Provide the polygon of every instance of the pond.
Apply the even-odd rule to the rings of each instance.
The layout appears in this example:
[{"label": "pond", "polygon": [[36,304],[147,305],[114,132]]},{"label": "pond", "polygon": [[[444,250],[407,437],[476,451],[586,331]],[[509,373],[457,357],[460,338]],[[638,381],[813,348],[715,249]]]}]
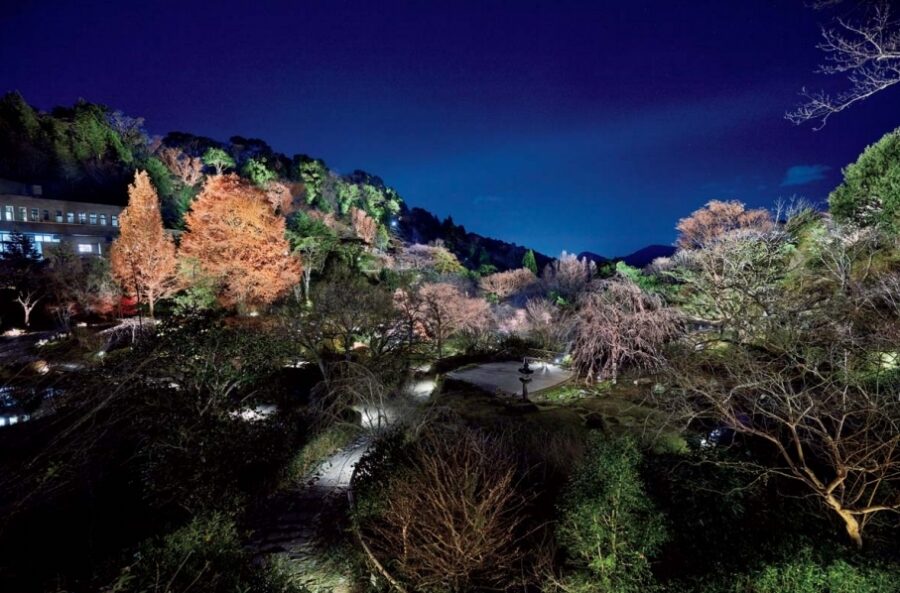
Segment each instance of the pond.
[{"label": "pond", "polygon": [[14,425],[47,415],[55,412],[54,400],[61,394],[61,390],[52,387],[42,388],[32,388],[9,386],[2,386],[0,390],[0,428]]}]

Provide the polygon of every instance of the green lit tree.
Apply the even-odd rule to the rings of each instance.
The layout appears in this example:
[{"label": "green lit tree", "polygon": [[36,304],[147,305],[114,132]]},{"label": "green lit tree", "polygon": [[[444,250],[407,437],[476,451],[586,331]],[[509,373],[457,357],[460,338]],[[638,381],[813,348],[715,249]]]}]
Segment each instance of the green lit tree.
[{"label": "green lit tree", "polygon": [[535,255],[533,250],[529,249],[524,256],[522,262],[522,267],[530,270],[536,277],[539,273]]},{"label": "green lit tree", "polygon": [[835,219],[844,222],[850,222],[864,226],[883,226],[895,231],[900,230],[900,128],[887,134],[876,143],[866,148],[855,163],[850,164],[843,170],[844,182],[829,195],[829,208]]},{"label": "green lit tree", "polygon": [[263,159],[251,158],[247,160],[242,169],[243,176],[250,179],[256,185],[260,187],[265,187],[268,183],[277,179],[277,174],[268,167]]},{"label": "green lit tree", "polygon": [[216,169],[216,175],[221,175],[226,169],[235,167],[235,161],[226,151],[220,148],[213,147],[208,149],[202,157],[203,163]]},{"label": "green lit tree", "polygon": [[562,576],[556,583],[561,591],[584,593],[606,592],[635,593],[646,591],[652,584],[650,560],[667,538],[662,516],[645,493],[639,473],[641,453],[632,439],[612,440],[596,432],[591,438],[582,463],[564,494],[556,536],[566,553],[571,572]]},{"label": "green lit tree", "polygon": [[321,220],[313,219],[303,212],[299,212],[289,220],[287,235],[293,252],[301,255],[303,263],[301,287],[303,301],[308,306],[312,304],[310,291],[310,287],[312,275],[323,272],[329,257],[339,245],[339,240],[336,234]]}]

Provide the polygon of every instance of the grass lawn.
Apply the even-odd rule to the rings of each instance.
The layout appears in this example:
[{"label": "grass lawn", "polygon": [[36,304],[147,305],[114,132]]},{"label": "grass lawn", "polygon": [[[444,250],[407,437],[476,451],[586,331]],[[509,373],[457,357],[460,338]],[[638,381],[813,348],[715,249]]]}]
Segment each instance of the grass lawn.
[{"label": "grass lawn", "polygon": [[647,402],[653,384],[635,384],[631,379],[614,385],[606,383],[595,386],[586,386],[572,382],[532,395],[530,404],[506,397],[499,397],[457,381],[448,382],[440,393],[433,396],[432,405],[441,408],[469,424],[493,430],[514,430],[518,432],[547,436],[577,435],[591,429],[600,429],[614,435],[631,434],[658,452],[669,451],[683,451],[686,445],[677,427],[668,423],[665,415]]}]

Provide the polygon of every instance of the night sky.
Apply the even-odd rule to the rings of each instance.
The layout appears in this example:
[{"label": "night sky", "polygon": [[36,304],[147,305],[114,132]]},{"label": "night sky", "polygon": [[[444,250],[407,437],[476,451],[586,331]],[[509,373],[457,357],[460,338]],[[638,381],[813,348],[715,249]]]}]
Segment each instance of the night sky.
[{"label": "night sky", "polygon": [[151,135],[180,130],[221,139],[234,135],[263,138],[278,151],[318,156],[339,172],[363,169],[381,176],[413,206],[421,206],[483,234],[525,244],[547,253],[587,250],[617,256],[651,243],[671,243],[676,221],[712,198],[734,198],[762,207],[795,194],[821,202],[840,178],[840,170],[866,146],[900,124],[900,90],[889,91],[833,118],[823,131],[793,125],[782,118],[802,86],[830,88],[828,78],[813,73],[821,55],[815,48],[824,15],[805,9],[801,0],[528,2],[524,1],[419,2],[244,2],[221,0],[204,4],[173,1],[127,2],[4,1],[0,24],[0,91],[19,89],[29,102],[45,109],[84,97],[144,118]]}]

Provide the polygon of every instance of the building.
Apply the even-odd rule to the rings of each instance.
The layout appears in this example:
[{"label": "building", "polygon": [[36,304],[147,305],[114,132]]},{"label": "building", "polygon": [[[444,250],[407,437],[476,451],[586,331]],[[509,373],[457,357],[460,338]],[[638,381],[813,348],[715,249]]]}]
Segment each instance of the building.
[{"label": "building", "polygon": [[10,241],[11,232],[18,231],[31,238],[38,252],[43,253],[44,244],[62,243],[70,246],[75,253],[82,255],[106,255],[113,240],[119,233],[119,217],[123,208],[111,205],[50,199],[42,196],[42,186],[23,184],[0,179],[0,246]]}]

